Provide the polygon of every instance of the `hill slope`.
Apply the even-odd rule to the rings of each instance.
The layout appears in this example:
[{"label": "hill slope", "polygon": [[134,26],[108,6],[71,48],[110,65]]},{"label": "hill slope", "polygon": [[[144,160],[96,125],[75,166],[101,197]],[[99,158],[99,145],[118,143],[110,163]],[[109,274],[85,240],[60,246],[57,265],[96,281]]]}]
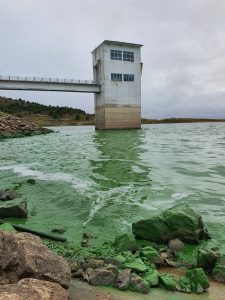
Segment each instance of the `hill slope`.
[{"label": "hill slope", "polygon": [[57,106],[45,105],[20,99],[13,99],[4,97],[0,97],[0,110],[15,116],[23,119],[27,121],[34,122],[38,124],[43,126],[54,125],[76,125],[94,123],[94,115],[87,114],[84,110],[68,107],[61,107]]}]

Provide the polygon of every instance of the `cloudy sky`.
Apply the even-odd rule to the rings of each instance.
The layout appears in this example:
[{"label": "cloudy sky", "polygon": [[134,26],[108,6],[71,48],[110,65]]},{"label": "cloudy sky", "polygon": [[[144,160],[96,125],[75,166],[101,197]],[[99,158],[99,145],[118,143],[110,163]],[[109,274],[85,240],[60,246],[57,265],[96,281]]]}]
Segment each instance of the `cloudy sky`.
[{"label": "cloudy sky", "polygon": [[[0,0],[0,75],[11,75],[51,77],[82,79],[92,79],[92,73],[91,50],[105,39],[139,43],[143,43],[142,56],[144,67],[142,81],[142,116],[154,118],[175,117],[225,117],[225,0],[93,0]],[[16,98],[21,98],[46,104],[63,105],[82,108],[90,113],[94,112],[93,94],[38,92],[0,91],[0,94]]]}]

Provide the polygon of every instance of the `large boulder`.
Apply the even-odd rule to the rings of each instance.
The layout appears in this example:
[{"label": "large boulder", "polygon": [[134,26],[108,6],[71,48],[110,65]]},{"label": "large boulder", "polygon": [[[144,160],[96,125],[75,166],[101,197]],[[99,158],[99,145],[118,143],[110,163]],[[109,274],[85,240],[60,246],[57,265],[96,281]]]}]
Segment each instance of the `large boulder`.
[{"label": "large boulder", "polygon": [[27,203],[25,199],[18,198],[18,199],[8,201],[4,202],[0,202],[0,218],[9,218],[13,217],[18,218],[23,218],[27,217],[28,213],[27,208]]},{"label": "large boulder", "polygon": [[21,278],[32,278],[41,279],[57,283],[66,288],[68,287],[71,276],[71,272],[67,263],[63,258],[55,254],[42,244],[41,239],[29,233],[19,233],[17,234],[8,232],[0,231],[0,281],[5,284],[18,282]]},{"label": "large boulder", "polygon": [[61,287],[59,284],[45,281],[36,279],[27,278],[19,281],[18,283],[6,285],[0,285],[0,300],[23,300],[27,299],[32,300],[69,300],[69,295],[68,291]]},{"label": "large boulder", "polygon": [[198,213],[185,204],[179,204],[166,210],[159,214],[150,218],[151,219],[141,220],[132,224],[132,228],[133,232],[137,239],[142,239],[147,240],[158,243],[168,243],[171,239],[178,238],[183,241],[190,243],[198,243],[199,240],[205,239],[209,239],[210,237],[203,223],[202,218]]}]

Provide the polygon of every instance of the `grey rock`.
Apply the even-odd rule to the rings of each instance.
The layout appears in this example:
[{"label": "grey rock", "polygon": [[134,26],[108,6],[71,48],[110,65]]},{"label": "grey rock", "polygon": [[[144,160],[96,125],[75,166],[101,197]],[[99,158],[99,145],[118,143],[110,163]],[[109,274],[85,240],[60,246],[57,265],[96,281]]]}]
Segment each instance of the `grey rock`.
[{"label": "grey rock", "polygon": [[14,190],[7,189],[5,190],[0,190],[0,201],[3,201],[14,200],[12,199],[16,198],[20,196],[20,192],[19,194],[18,192]]},{"label": "grey rock", "polygon": [[149,292],[150,288],[150,284],[145,280],[141,278],[141,277],[134,273],[133,272],[130,276],[130,286],[131,290],[146,294]]},{"label": "grey rock", "polygon": [[116,277],[114,273],[111,271],[104,268],[100,268],[93,270],[93,271],[89,276],[89,281],[91,285],[93,285],[98,286],[96,285],[108,286],[113,285]]},{"label": "grey rock", "polygon": [[130,282],[130,278],[131,270],[129,269],[125,269],[121,271],[115,281],[115,287],[120,289],[121,290],[127,290],[129,287]]}]

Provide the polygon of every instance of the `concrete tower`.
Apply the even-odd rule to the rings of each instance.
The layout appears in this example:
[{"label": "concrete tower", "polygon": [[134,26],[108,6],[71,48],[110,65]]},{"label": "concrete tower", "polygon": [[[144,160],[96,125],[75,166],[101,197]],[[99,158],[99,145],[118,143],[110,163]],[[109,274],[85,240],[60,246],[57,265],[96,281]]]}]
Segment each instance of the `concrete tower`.
[{"label": "concrete tower", "polygon": [[93,66],[94,80],[101,85],[101,92],[95,94],[95,107],[96,129],[106,129],[141,128],[141,75],[142,71],[141,54],[141,49],[142,45],[138,44],[129,43],[105,40],[105,41],[92,51],[93,61]]}]

